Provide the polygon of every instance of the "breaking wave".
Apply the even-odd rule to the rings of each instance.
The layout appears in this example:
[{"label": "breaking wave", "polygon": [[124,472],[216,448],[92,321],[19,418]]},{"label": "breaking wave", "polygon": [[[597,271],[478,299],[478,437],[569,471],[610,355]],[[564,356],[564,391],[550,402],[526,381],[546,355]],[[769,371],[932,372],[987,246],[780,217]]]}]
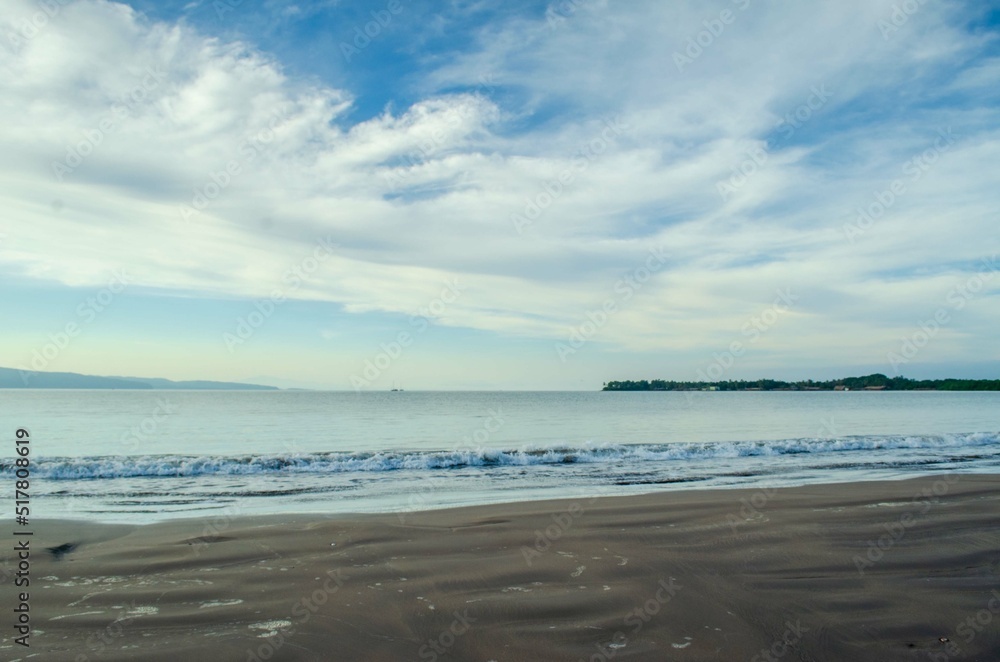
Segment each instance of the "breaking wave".
[{"label": "breaking wave", "polygon": [[[74,480],[149,477],[180,477],[279,474],[314,474],[359,472],[429,471],[471,467],[495,468],[569,464],[643,465],[653,463],[799,454],[850,453],[881,450],[908,449],[933,451],[996,445],[1000,440],[1000,432],[945,435],[865,436],[761,441],[627,445],[590,445],[582,447],[503,449],[468,448],[440,451],[326,452],[215,456],[165,455],[36,458],[32,463],[32,476],[56,480]],[[15,468],[11,460],[0,460],[0,471],[12,474]]]}]

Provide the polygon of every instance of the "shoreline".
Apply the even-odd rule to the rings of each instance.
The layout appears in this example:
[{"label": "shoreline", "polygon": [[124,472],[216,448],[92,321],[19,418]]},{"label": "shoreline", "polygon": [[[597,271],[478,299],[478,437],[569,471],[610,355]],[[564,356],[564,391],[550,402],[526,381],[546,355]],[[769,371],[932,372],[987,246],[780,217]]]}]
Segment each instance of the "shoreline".
[{"label": "shoreline", "polygon": [[[592,497],[579,494],[581,487],[573,487],[568,496],[527,496],[513,501],[506,496],[487,500],[472,500],[444,505],[429,505],[424,495],[434,489],[422,489],[413,493],[419,498],[409,500],[409,505],[366,510],[294,510],[294,505],[284,512],[273,509],[248,509],[243,506],[227,505],[214,510],[170,511],[172,516],[140,523],[133,520],[138,516],[127,512],[92,512],[84,516],[51,517],[35,515],[32,520],[40,522],[84,523],[90,526],[147,526],[177,522],[206,521],[282,517],[326,519],[344,517],[412,516],[416,514],[482,508],[516,507],[520,505],[553,503],[588,500]],[[838,476],[825,476],[814,481],[793,479],[777,480],[772,474],[764,484],[747,483],[715,485],[701,479],[680,479],[665,483],[647,483],[621,484],[612,487],[600,485],[598,499],[629,499],[671,494],[720,492],[719,499],[722,494],[742,491],[753,492],[837,486],[902,482],[933,478],[946,474],[988,476],[1000,476],[1000,472],[950,472],[946,468],[932,472],[906,473],[897,472],[885,477],[876,476],[861,480],[845,473]],[[440,486],[442,480],[434,478],[431,482],[435,488]],[[638,488],[634,491],[624,490],[627,487]]]},{"label": "shoreline", "polygon": [[[479,660],[750,659],[765,652],[774,658],[828,660],[991,659],[1000,653],[1000,578],[1000,534],[994,522],[1000,509],[1000,474],[941,474],[902,480],[827,484],[782,488],[695,489],[620,496],[518,502],[398,513],[183,518],[142,525],[39,519],[31,541],[31,648],[19,647],[6,635],[1,649],[6,660],[43,652],[46,660],[308,660]],[[1,557],[5,574],[17,560],[9,544]]]}]

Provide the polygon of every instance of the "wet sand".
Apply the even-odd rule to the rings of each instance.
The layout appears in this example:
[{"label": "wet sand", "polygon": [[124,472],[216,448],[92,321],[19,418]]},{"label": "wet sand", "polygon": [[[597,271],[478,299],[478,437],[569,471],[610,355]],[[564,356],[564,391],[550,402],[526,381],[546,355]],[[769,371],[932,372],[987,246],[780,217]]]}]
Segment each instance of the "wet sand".
[{"label": "wet sand", "polygon": [[518,503],[394,515],[252,517],[180,520],[141,527],[62,521],[33,523],[29,590],[32,631],[29,650],[13,643],[16,553],[4,544],[3,638],[0,659],[177,661],[316,660],[572,661],[653,660],[1000,660],[1000,475],[947,475],[903,481],[828,485],[772,490],[727,490],[671,492],[638,496]]}]

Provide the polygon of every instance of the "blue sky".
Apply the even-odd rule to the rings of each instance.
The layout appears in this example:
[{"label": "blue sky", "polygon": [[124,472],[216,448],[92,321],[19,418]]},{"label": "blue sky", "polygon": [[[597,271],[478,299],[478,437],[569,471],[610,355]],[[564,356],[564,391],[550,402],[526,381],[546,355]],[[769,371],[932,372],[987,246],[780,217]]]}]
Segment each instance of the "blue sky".
[{"label": "blue sky", "polygon": [[823,378],[873,371],[917,377],[995,377],[1000,372],[996,163],[1000,162],[1000,6],[996,3],[847,0],[843,3],[576,1],[190,2],[10,1],[0,9],[0,276],[0,366],[88,373],[250,381],[333,389],[591,389],[612,378]]}]

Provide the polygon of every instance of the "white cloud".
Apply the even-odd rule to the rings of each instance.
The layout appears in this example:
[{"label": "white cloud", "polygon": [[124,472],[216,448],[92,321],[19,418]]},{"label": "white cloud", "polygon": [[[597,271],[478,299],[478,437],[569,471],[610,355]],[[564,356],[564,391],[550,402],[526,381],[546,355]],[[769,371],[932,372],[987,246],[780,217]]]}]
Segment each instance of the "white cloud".
[{"label": "white cloud", "polygon": [[[859,362],[878,362],[893,339],[961,272],[958,266],[996,250],[979,239],[995,236],[997,115],[994,109],[943,106],[902,112],[872,106],[872,98],[911,79],[921,95],[944,73],[961,72],[952,87],[973,92],[996,72],[995,59],[961,68],[987,37],[973,38],[951,27],[952,8],[927,6],[887,40],[876,25],[891,12],[891,2],[852,1],[821,6],[714,3],[587,3],[556,26],[519,19],[481,31],[478,49],[427,75],[422,102],[351,125],[346,118],[353,92],[290,79],[276,62],[247,44],[216,41],[184,25],[153,24],[121,4],[84,0],[63,7],[30,37],[11,40],[37,6],[25,0],[9,0],[0,14],[1,138],[0,167],[6,239],[0,246],[0,269],[72,285],[101,284],[109,268],[126,267],[139,285],[215,296],[260,297],[282,285],[282,274],[329,236],[339,251],[296,296],[341,304],[349,311],[414,312],[437,295],[443,282],[456,277],[465,290],[440,323],[508,334],[559,338],[610,295],[619,277],[640,265],[652,247],[665,247],[672,259],[599,335],[614,349],[708,351],[734,334],[782,288],[794,287],[804,299],[782,323],[788,361],[840,353],[826,348],[838,342]],[[905,162],[934,143],[936,129],[950,126],[959,138],[880,220],[852,244],[842,227],[902,172]],[[782,117],[803,104],[815,86],[828,85],[832,97],[785,144],[767,145]],[[679,72],[674,56],[726,7],[736,18]],[[725,201],[716,188],[753,149],[768,149],[768,161]],[[440,94],[454,84],[479,85],[485,73],[517,94]],[[519,234],[510,218],[550,194],[553,204]],[[985,296],[976,324],[1000,321],[1000,310]],[[561,109],[550,122],[534,126],[530,113],[551,106]],[[931,279],[912,270],[938,263],[949,265]],[[974,357],[970,346],[953,345],[956,358]]]}]

